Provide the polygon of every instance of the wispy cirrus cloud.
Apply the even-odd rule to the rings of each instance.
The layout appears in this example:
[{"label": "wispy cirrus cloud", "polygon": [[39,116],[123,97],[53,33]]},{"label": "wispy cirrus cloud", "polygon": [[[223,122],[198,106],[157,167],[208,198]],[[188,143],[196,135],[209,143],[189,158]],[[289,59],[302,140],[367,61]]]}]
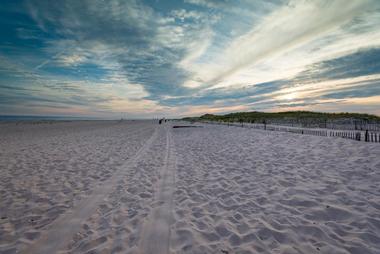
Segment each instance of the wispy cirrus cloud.
[{"label": "wispy cirrus cloud", "polygon": [[51,111],[61,113],[66,112],[106,116],[115,116],[126,112],[131,115],[148,117],[162,115],[175,116],[205,112],[219,112],[237,110],[273,110],[306,109],[341,110],[350,101],[362,102],[364,111],[380,114],[373,105],[365,107],[365,97],[371,102],[380,92],[377,88],[380,57],[380,3],[374,0],[330,1],[289,0],[258,1],[240,0],[236,1],[188,0],[174,2],[122,0],[98,1],[49,1],[22,0],[4,3],[1,13],[0,66],[0,94],[3,98],[0,107],[4,113],[34,113]]},{"label": "wispy cirrus cloud", "polygon": [[[293,65],[293,71],[289,68],[285,69],[283,75],[295,74],[307,65],[317,61],[325,60],[324,57],[334,57],[338,54],[346,53],[353,49],[357,49],[358,45],[352,46],[352,44],[343,46],[348,40],[352,41],[361,40],[360,48],[380,44],[377,28],[370,29],[364,34],[349,33],[350,27],[345,25],[356,17],[368,13],[375,1],[353,1],[349,3],[339,1],[290,1],[288,5],[281,7],[265,17],[249,31],[226,44],[226,48],[220,51],[218,55],[193,71],[200,73],[204,83],[208,83],[212,86],[235,86],[237,79],[249,82],[250,77],[244,80],[242,76],[249,72],[253,73],[251,76],[257,75],[257,72],[269,73],[269,69],[276,71],[282,67],[284,59],[287,65]],[[327,46],[328,55],[323,52],[312,53],[313,50],[325,48]],[[310,57],[308,61],[302,60],[306,54]],[[263,70],[263,65],[269,67]],[[376,35],[372,31],[376,29]],[[379,16],[376,12],[374,16]],[[344,33],[346,37],[342,38]]]}]

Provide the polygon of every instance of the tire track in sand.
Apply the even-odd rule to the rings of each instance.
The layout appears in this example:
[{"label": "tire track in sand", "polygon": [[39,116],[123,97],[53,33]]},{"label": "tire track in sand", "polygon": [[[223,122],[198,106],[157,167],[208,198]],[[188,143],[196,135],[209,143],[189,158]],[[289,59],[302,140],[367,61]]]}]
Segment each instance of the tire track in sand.
[{"label": "tire track in sand", "polygon": [[157,136],[157,127],[153,134],[137,152],[134,156],[127,160],[118,170],[113,173],[112,177],[99,185],[91,194],[91,195],[85,198],[77,205],[50,224],[48,229],[42,233],[41,237],[36,242],[31,245],[28,245],[21,249],[19,253],[38,254],[46,254],[57,253],[65,248],[74,235],[76,233],[80,231],[83,222],[90,218],[97,208],[117,184],[118,180],[132,167],[142,158],[153,143]]},{"label": "tire track in sand", "polygon": [[142,254],[169,254],[170,238],[170,227],[173,222],[173,216],[172,212],[173,202],[173,195],[175,188],[175,181],[176,159],[174,149],[174,144],[172,140],[170,124],[166,130],[166,143],[165,162],[160,175],[160,179],[156,190],[153,208],[146,222],[144,223],[142,231],[142,237],[140,243],[140,248]]}]

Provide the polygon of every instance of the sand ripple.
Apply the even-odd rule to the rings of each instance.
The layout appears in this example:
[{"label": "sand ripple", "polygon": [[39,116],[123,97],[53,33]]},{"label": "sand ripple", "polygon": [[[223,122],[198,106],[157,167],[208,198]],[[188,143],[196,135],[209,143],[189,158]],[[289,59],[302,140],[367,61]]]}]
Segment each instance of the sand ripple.
[{"label": "sand ripple", "polygon": [[154,125],[141,122],[122,122],[93,121],[89,122],[66,122],[36,125],[30,124],[1,124],[0,149],[1,176],[0,181],[0,253],[15,253],[21,246],[31,244],[38,239],[42,230],[46,230],[52,222],[75,205],[79,200],[89,195],[96,185],[108,179],[117,168],[126,160],[133,156],[154,131]]},{"label": "sand ripple", "polygon": [[376,146],[343,140],[278,133],[267,133],[260,131],[244,130],[233,127],[207,126],[207,128],[187,130],[175,130],[174,135],[178,155],[177,182],[177,189],[175,193],[175,212],[176,222],[173,229],[172,252],[177,253],[380,253],[380,230],[379,226],[380,212],[380,174],[379,170],[380,148]]},{"label": "sand ripple", "polygon": [[[125,168],[100,199],[95,197],[97,209],[86,215],[86,219],[78,218],[79,232],[64,237],[69,240],[63,253],[142,253],[145,236],[151,234],[152,228],[155,211],[171,210],[160,214],[171,215],[165,229],[170,225],[170,234],[159,239],[168,239],[171,253],[269,253],[273,254],[314,253],[338,254],[359,253],[378,254],[380,249],[380,145],[334,138],[272,132],[224,126],[206,125],[202,128],[185,128],[171,129],[169,147],[166,127],[138,121],[111,122],[91,121],[32,125],[1,124],[0,132],[0,253],[16,253],[20,248],[38,243],[57,220],[74,211],[82,201],[91,199],[99,185],[107,182],[124,163],[135,156],[136,160]],[[171,200],[156,199],[160,191]],[[163,185],[166,174],[170,172],[170,184]],[[140,157],[135,155],[141,147],[146,147]]]}]

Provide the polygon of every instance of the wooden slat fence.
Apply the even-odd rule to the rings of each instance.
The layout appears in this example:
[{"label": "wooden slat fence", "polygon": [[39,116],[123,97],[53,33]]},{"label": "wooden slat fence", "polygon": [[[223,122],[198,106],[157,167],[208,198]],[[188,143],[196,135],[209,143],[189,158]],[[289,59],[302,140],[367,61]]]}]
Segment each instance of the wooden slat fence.
[{"label": "wooden slat fence", "polygon": [[337,137],[359,141],[380,143],[380,132],[371,131],[367,130],[363,131],[357,130],[344,130],[322,129],[316,129],[293,127],[287,126],[273,125],[254,123],[246,123],[226,122],[222,122],[202,121],[210,124],[214,124],[232,126],[250,128],[260,129],[270,131],[277,131],[288,132],[306,135],[322,136],[327,137]]}]

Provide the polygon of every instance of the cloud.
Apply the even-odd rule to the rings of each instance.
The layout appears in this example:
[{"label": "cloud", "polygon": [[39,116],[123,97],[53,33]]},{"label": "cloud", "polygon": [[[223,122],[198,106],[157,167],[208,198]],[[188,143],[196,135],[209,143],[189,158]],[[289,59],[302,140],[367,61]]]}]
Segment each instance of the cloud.
[{"label": "cloud", "polygon": [[58,61],[62,63],[63,65],[70,66],[77,65],[83,62],[86,62],[87,58],[85,56],[77,54],[73,54],[71,55],[62,55],[60,56]]},{"label": "cloud", "polygon": [[252,110],[267,110],[300,109],[301,107],[310,108],[314,106],[325,104],[331,105],[338,104],[348,99],[357,98],[364,98],[373,95],[380,94],[379,84],[380,82],[380,69],[378,65],[378,48],[371,48],[364,50],[360,50],[351,54],[324,61],[307,66],[304,71],[289,79],[279,80],[233,88],[234,87],[222,87],[197,91],[192,97],[185,96],[169,97],[162,101],[162,104],[169,106],[187,106],[196,105],[211,108],[217,105],[227,107],[243,105]]},{"label": "cloud", "polygon": [[380,48],[368,48],[366,49],[361,49],[356,52],[340,57],[323,61],[318,63],[313,64],[306,70],[299,73],[295,79],[296,82],[308,82],[308,80],[321,80],[338,79],[355,77],[368,75],[378,73],[380,73],[380,62],[378,61],[380,58]]},{"label": "cloud", "polygon": [[196,21],[205,18],[205,15],[202,13],[195,11],[188,11],[185,9],[177,9],[172,11],[171,10],[171,15],[176,19],[178,19],[183,22],[186,20],[194,20]]},{"label": "cloud", "polygon": [[351,1],[348,3],[345,1],[338,0],[336,1],[293,1],[277,10],[273,11],[270,15],[264,18],[247,33],[235,39],[228,44],[226,49],[220,52],[219,56],[214,59],[209,63],[207,63],[202,67],[211,70],[201,78],[211,85],[216,85],[220,82],[222,86],[232,82],[225,82],[234,74],[262,61],[266,61],[274,57],[278,56],[312,42],[331,33],[334,29],[338,29],[358,15],[365,14],[371,7],[372,1]]},{"label": "cloud", "polygon": [[[153,9],[136,1],[121,1],[113,0],[106,4],[102,1],[89,1],[41,2],[30,4],[33,15],[45,27],[55,23],[53,31],[71,39],[69,40],[53,39],[49,41],[49,46],[46,50],[53,54],[57,54],[53,60],[58,64],[69,66],[74,66],[85,63],[93,63],[118,75],[122,74],[132,83],[143,85],[149,94],[151,99],[158,99],[163,95],[170,93],[178,95],[187,91],[182,85],[187,78],[189,72],[178,65],[189,52],[194,50],[195,43],[189,43],[207,30],[207,24],[215,22],[215,18],[212,14],[214,21],[206,19],[210,16],[194,11],[174,10],[169,14],[180,19],[193,19],[198,21],[192,24],[178,24],[171,18],[155,13]],[[37,67],[40,69],[53,61],[48,60]]]},{"label": "cloud", "polygon": [[260,1],[240,0],[235,1],[193,0],[166,3],[131,0],[38,1],[26,0],[26,4],[12,6],[12,13],[17,10],[18,15],[11,15],[7,8],[0,10],[1,14],[15,19],[0,19],[0,27],[4,28],[0,34],[0,91],[5,101],[19,110],[22,105],[45,111],[49,105],[57,112],[59,107],[77,112],[96,114],[107,114],[127,112],[131,115],[144,114],[149,117],[158,114],[191,114],[205,110],[217,112],[242,109],[247,110],[264,110],[333,107],[345,101],[377,94],[380,51],[380,3],[374,0],[333,1],[287,0]]}]

